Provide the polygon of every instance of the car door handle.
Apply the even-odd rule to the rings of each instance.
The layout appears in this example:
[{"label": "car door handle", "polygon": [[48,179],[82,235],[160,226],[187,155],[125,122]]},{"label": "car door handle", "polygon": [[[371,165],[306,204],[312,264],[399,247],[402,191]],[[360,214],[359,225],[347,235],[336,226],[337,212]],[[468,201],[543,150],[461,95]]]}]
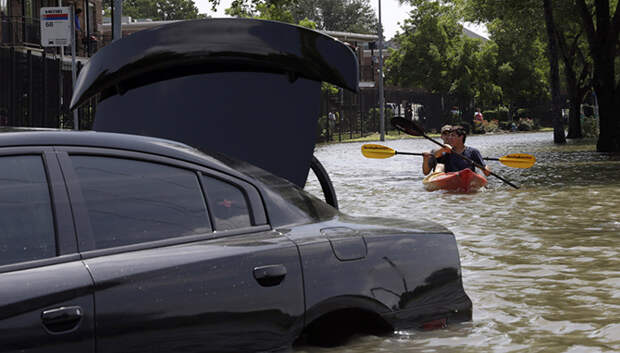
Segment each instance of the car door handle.
[{"label": "car door handle", "polygon": [[44,327],[51,333],[64,333],[72,330],[79,326],[80,323],[83,316],[83,309],[79,306],[71,306],[67,307],[60,307],[46,310],[42,312],[41,317]]},{"label": "car door handle", "polygon": [[269,265],[256,267],[253,269],[253,273],[254,277],[261,286],[269,287],[277,285],[281,283],[285,277],[287,273],[286,267],[281,264],[276,265]]}]

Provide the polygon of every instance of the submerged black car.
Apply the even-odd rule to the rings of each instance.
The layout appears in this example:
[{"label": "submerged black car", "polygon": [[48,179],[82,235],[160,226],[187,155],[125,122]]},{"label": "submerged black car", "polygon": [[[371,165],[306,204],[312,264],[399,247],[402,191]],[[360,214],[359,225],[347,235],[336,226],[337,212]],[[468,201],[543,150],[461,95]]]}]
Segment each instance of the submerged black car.
[{"label": "submerged black car", "polygon": [[454,235],[443,227],[424,221],[409,222],[385,219],[348,217],[283,179],[248,164],[223,157],[214,158],[182,144],[154,138],[95,132],[9,132],[0,134],[0,228],[2,232],[0,262],[0,351],[51,352],[254,352],[288,348],[301,334],[329,340],[360,329],[383,331],[471,319],[471,303],[462,287],[459,257]]},{"label": "submerged black car", "polygon": [[[336,197],[327,173],[312,155],[316,138],[320,81],[327,81],[356,92],[358,86],[357,58],[347,46],[323,34],[299,27],[269,21],[222,19],[178,23],[130,35],[101,49],[82,70],[72,100],[72,107],[96,100],[95,132],[11,131],[0,133],[0,352],[254,352],[288,350],[297,339],[330,344],[353,332],[386,332],[406,328],[431,328],[471,319],[473,305],[464,291],[455,235],[442,226],[423,220],[408,221],[346,216],[338,211]],[[329,205],[301,190],[311,168],[318,175]]]}]

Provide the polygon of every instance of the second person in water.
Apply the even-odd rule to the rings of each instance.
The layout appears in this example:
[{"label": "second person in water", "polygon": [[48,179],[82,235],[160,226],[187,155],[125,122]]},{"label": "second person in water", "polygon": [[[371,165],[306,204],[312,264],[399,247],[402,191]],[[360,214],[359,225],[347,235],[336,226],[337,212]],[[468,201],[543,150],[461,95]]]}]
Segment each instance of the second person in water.
[{"label": "second person in water", "polygon": [[424,153],[423,160],[423,173],[426,175],[432,171],[439,172],[457,172],[468,168],[475,171],[475,166],[470,162],[454,154],[457,153],[468,158],[484,167],[483,172],[486,176],[490,175],[490,169],[485,163],[479,151],[475,148],[469,146],[465,146],[466,135],[466,131],[464,127],[459,125],[452,126],[446,125],[441,128],[441,137],[445,146],[439,149],[431,151],[430,153]]}]

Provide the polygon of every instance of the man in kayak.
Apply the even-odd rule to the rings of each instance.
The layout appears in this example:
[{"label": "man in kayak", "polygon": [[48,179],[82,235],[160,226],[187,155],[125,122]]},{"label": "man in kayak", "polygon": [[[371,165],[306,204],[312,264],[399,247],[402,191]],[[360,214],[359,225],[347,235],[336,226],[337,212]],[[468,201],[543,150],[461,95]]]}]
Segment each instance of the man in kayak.
[{"label": "man in kayak", "polygon": [[466,131],[464,127],[459,125],[452,126],[446,125],[441,128],[441,136],[445,146],[437,150],[434,150],[429,153],[424,153],[423,160],[423,173],[426,175],[433,171],[456,172],[468,168],[475,171],[475,167],[472,163],[456,155],[452,152],[458,153],[485,167],[482,172],[487,176],[490,175],[490,169],[485,163],[479,151],[475,148],[469,146],[465,146],[466,135]]}]

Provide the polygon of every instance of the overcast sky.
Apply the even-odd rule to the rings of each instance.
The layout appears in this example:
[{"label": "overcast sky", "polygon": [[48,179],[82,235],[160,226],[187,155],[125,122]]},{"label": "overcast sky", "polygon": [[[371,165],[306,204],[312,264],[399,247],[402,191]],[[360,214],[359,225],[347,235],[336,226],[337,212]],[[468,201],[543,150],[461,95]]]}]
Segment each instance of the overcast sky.
[{"label": "overcast sky", "polygon": [[[392,38],[397,31],[399,31],[400,27],[399,23],[402,23],[408,16],[408,14],[411,9],[411,5],[400,5],[399,0],[381,0],[381,14],[384,31],[384,37],[388,40]],[[213,17],[225,17],[224,10],[229,7],[232,0],[221,0],[217,12],[211,11],[211,3],[207,0],[194,0],[196,5],[199,9],[199,13],[206,13]],[[485,35],[486,33],[484,28],[474,28],[470,25],[466,26],[475,32]],[[370,2],[377,14],[378,14],[378,6],[379,0],[370,0]]]}]

